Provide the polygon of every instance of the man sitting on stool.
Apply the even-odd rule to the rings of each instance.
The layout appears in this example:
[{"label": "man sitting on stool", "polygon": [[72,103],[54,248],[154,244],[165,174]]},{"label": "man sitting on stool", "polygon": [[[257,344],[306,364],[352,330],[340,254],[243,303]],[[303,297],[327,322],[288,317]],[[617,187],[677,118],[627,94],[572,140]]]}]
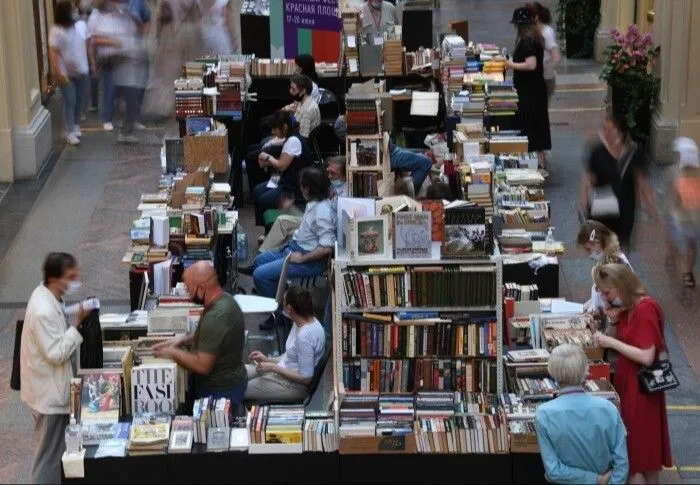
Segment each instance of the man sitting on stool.
[{"label": "man sitting on stool", "polygon": [[[173,338],[153,346],[155,356],[169,358],[192,373],[196,398],[211,396],[215,398],[229,398],[234,406],[241,402],[246,389],[247,379],[242,357],[244,345],[244,321],[242,312],[232,295],[225,293],[219,284],[217,274],[211,262],[199,261],[183,272],[183,278],[193,302],[204,305],[204,310],[196,330],[193,334]],[[191,344],[193,350],[187,350],[180,348]]]},{"label": "man sitting on stool", "polygon": [[308,386],[325,349],[325,332],[319,321],[315,318],[311,294],[308,290],[300,287],[292,286],[286,291],[284,301],[284,313],[293,323],[285,345],[285,352],[279,357],[269,357],[256,350],[250,354],[251,364],[245,366],[249,380],[244,399],[262,402],[286,402],[303,401],[308,394]]},{"label": "man sitting on stool", "polygon": [[319,169],[311,167],[303,170],[300,176],[300,189],[307,203],[300,227],[294,233],[291,241],[279,250],[265,251],[257,256],[252,267],[239,269],[239,273],[253,275],[258,295],[274,298],[285,258],[289,255],[288,276],[293,278],[319,276],[325,271],[328,257],[332,254],[336,239],[336,211],[328,197],[329,193],[329,180]]}]

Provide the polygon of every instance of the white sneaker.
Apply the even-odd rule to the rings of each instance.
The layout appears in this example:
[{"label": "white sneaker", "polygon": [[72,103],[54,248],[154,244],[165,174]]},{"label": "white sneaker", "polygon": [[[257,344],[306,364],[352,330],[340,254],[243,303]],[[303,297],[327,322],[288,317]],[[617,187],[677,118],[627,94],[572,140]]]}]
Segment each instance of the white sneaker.
[{"label": "white sneaker", "polygon": [[80,140],[74,133],[70,133],[66,136],[66,140],[69,145],[73,145],[74,146],[80,144]]},{"label": "white sneaker", "polygon": [[106,131],[113,131],[114,129],[114,127],[112,123],[111,122],[107,122],[103,124],[103,129]]},{"label": "white sneaker", "polygon": [[141,123],[137,121],[135,121],[133,126],[135,130],[137,130],[141,131],[146,129],[146,126]]},{"label": "white sneaker", "polygon": [[82,136],[82,133],[80,128],[77,124],[73,129],[72,134],[79,138]]},{"label": "white sneaker", "polygon": [[132,135],[122,135],[120,134],[117,139],[118,144],[119,143],[130,144],[134,144],[138,143],[139,139]]}]

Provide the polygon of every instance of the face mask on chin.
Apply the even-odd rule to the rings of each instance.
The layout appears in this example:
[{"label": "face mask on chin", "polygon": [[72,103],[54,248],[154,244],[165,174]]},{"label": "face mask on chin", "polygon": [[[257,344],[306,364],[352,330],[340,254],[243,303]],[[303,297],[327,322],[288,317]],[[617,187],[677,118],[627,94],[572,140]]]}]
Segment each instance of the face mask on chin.
[{"label": "face mask on chin", "polygon": [[601,261],[603,256],[602,252],[598,251],[594,251],[589,254],[589,258],[594,261],[596,262],[600,262]]},{"label": "face mask on chin", "polygon": [[205,304],[205,300],[203,295],[202,297],[199,296],[197,291],[195,291],[195,292],[191,297],[191,301],[196,304],[199,305],[203,305]]},{"label": "face mask on chin", "polygon": [[620,308],[623,306],[623,302],[621,298],[619,297],[617,297],[610,302],[609,302],[611,307],[614,308]]},{"label": "face mask on chin", "polygon": [[338,179],[336,180],[332,180],[331,183],[332,186],[336,192],[341,192],[345,185],[345,183],[342,179]]}]

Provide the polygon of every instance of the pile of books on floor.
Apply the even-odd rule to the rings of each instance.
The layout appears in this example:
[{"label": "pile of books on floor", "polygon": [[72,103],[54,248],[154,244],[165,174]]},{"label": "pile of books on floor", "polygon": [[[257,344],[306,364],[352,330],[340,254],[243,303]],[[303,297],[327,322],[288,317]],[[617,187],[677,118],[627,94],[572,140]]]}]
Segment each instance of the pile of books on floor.
[{"label": "pile of books on floor", "polygon": [[249,412],[246,426],[248,430],[251,444],[301,444],[303,440],[304,407],[300,405],[272,405],[268,406],[253,406]]},{"label": "pile of books on floor", "polygon": [[171,416],[167,415],[151,414],[134,414],[130,431],[128,447],[128,454],[132,456],[159,454],[164,454],[168,448],[170,433]]}]

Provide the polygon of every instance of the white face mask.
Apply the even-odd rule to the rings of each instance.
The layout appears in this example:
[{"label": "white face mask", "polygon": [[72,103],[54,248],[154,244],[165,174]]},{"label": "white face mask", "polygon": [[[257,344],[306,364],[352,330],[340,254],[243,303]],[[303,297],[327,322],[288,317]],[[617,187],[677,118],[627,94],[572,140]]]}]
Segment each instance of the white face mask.
[{"label": "white face mask", "polygon": [[65,296],[69,296],[74,294],[78,292],[80,290],[81,286],[81,282],[79,281],[69,281],[68,285],[65,291]]},{"label": "white face mask", "polygon": [[623,304],[623,302],[621,298],[620,297],[616,297],[611,303],[610,301],[610,306],[614,308],[621,308]]}]

